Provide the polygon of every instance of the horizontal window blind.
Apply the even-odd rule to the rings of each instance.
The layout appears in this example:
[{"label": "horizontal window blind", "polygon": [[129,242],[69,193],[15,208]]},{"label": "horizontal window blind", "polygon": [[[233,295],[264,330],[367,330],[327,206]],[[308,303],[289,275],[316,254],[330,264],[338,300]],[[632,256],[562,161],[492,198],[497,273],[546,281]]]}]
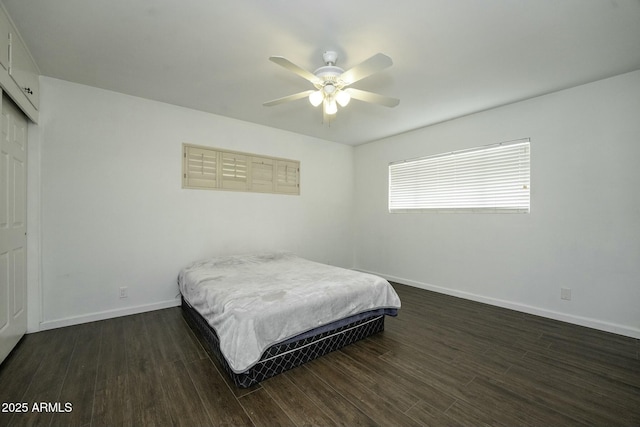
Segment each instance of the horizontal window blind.
[{"label": "horizontal window blind", "polygon": [[514,141],[409,160],[390,163],[389,168],[389,211],[393,213],[404,212],[483,212],[528,213],[530,209],[530,139]]}]

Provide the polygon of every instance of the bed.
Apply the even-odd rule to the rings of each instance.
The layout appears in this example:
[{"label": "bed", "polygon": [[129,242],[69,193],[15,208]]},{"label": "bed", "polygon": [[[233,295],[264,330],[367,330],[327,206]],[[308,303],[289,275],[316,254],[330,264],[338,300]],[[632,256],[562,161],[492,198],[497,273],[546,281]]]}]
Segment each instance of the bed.
[{"label": "bed", "polygon": [[383,330],[385,315],[395,316],[400,306],[400,299],[389,283],[378,276],[313,262],[285,252],[219,257],[194,262],[180,271],[178,278],[184,317],[192,328],[201,334],[208,351],[216,357],[236,385],[244,388]]}]

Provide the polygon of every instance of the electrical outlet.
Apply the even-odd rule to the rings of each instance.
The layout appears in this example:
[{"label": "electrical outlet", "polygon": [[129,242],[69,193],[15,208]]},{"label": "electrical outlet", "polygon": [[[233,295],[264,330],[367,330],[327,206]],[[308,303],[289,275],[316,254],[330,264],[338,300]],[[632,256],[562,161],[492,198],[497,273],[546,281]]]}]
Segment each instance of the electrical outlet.
[{"label": "electrical outlet", "polygon": [[564,300],[571,300],[571,289],[569,288],[561,288],[561,299]]},{"label": "electrical outlet", "polygon": [[128,296],[128,288],[126,287],[120,287],[119,290],[119,298],[122,299],[127,298]]}]

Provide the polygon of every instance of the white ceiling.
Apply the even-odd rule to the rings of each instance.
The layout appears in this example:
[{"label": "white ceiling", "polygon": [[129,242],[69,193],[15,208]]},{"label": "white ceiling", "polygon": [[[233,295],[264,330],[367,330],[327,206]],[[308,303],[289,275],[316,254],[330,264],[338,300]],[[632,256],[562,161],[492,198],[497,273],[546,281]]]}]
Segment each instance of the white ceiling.
[{"label": "white ceiling", "polygon": [[[43,75],[187,107],[351,145],[355,145],[509,103],[634,70],[640,69],[640,0],[251,0],[2,0],[30,50]],[[263,107],[262,102],[312,88],[309,82],[269,61],[267,57],[278,54],[311,71],[322,65],[322,51],[335,49],[339,54],[338,65],[346,70],[380,51],[393,59],[395,65],[352,86],[400,99],[400,105],[392,109],[353,100],[330,124],[323,124],[321,109],[312,107],[305,99],[273,107]]]}]

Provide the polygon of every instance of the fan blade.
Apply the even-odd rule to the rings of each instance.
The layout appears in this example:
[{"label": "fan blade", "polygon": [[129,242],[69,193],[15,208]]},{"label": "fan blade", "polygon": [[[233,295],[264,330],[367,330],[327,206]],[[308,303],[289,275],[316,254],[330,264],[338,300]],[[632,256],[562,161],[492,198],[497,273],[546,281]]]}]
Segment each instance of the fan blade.
[{"label": "fan blade", "polygon": [[373,103],[389,107],[396,107],[399,103],[399,99],[393,98],[378,94],[357,89],[353,88],[342,89],[346,92],[354,99],[366,102]]},{"label": "fan blade", "polygon": [[272,106],[280,104],[291,101],[293,101],[307,97],[312,93],[316,91],[313,90],[309,90],[305,91],[294,94],[273,100],[263,103],[263,106]]},{"label": "fan blade", "polygon": [[281,66],[307,80],[314,84],[314,85],[320,82],[320,79],[310,72],[294,64],[286,58],[279,56],[273,56],[268,59]]},{"label": "fan blade", "polygon": [[391,66],[393,63],[391,58],[381,53],[379,53],[366,60],[341,74],[339,80],[343,81],[345,86],[353,83]]}]

